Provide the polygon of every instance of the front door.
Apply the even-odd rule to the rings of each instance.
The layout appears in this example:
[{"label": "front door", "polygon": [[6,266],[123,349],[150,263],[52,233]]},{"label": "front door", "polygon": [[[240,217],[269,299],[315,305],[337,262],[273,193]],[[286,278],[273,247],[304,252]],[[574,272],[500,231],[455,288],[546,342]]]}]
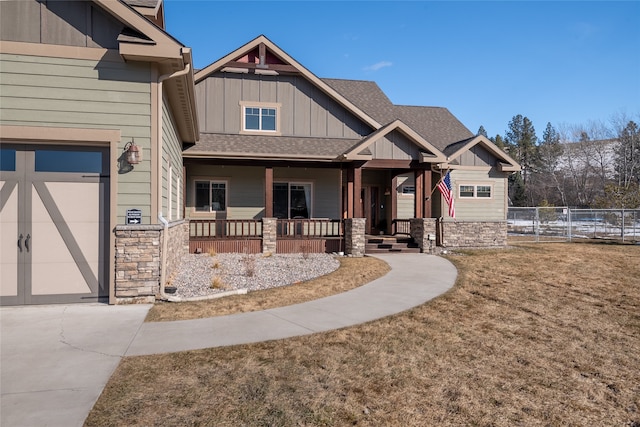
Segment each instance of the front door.
[{"label": "front door", "polygon": [[107,149],[92,147],[10,145],[3,143],[0,153],[0,252],[0,304],[5,305],[36,304],[67,302],[92,302],[108,297],[108,242],[109,158]]},{"label": "front door", "polygon": [[361,195],[362,211],[366,220],[365,230],[367,234],[378,234],[381,230],[377,227],[380,223],[380,210],[379,191],[379,187],[375,186],[363,186]]}]

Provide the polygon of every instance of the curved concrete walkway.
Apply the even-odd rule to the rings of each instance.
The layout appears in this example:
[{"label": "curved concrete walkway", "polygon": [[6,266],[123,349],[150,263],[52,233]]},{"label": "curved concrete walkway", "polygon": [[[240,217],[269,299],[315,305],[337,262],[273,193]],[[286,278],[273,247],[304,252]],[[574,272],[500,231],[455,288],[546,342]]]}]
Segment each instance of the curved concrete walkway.
[{"label": "curved concrete walkway", "polygon": [[261,311],[194,320],[144,323],[127,351],[126,356],[174,352],[274,340],[326,331],[359,324],[398,313],[419,305],[445,292],[453,286],[458,272],[449,261],[439,257],[421,254],[376,254],[375,256],[389,263],[391,270],[388,274],[370,283],[347,292],[304,303]]},{"label": "curved concrete walkway", "polygon": [[453,286],[457,273],[455,267],[443,258],[419,254],[387,254],[377,256],[390,264],[392,270],[383,277],[346,293],[300,304],[257,312],[186,321],[142,323],[151,305],[108,306],[103,304],[85,304],[9,307],[0,307],[0,348],[1,352],[0,375],[0,426],[81,426],[123,356],[172,352],[279,339],[346,327],[398,313],[421,304],[445,292]]}]

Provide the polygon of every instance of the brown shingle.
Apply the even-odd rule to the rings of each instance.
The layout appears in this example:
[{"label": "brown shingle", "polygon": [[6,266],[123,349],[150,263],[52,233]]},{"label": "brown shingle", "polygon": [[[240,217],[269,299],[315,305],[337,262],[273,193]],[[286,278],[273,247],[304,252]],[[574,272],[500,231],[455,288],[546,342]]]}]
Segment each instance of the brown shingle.
[{"label": "brown shingle", "polygon": [[410,106],[395,106],[382,91],[375,82],[369,81],[334,79],[323,79],[323,81],[339,92],[359,108],[379,122],[386,124],[398,119],[408,125],[430,143],[440,150],[444,150],[448,146],[462,140],[470,138],[474,135],[452,114],[446,108],[438,107]]},{"label": "brown shingle", "polygon": [[321,138],[309,137],[304,138],[284,136],[254,135],[241,135],[210,133],[201,133],[200,141],[193,146],[183,151],[183,156],[188,157],[198,155],[204,155],[220,157],[261,158],[268,157],[278,157],[292,159],[311,159],[332,160],[359,142],[361,140],[355,139]]}]

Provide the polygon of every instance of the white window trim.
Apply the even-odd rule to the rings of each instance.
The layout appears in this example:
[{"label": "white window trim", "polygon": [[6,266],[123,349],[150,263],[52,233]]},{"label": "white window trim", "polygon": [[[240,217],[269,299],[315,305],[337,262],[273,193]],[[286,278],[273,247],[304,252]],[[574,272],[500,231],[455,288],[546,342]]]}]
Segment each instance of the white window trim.
[{"label": "white window trim", "polygon": [[[201,215],[205,216],[213,214],[222,213],[226,213],[229,208],[228,204],[229,198],[229,184],[228,179],[212,177],[194,177],[191,184],[192,190],[192,201],[193,205],[191,209],[192,214],[196,216]],[[209,186],[212,183],[225,183],[225,210],[213,210],[210,207],[210,211],[201,211],[197,210],[196,201],[196,182],[209,182]]]},{"label": "white window trim", "polygon": [[170,164],[169,168],[167,181],[168,193],[167,206],[168,212],[168,219],[169,221],[173,220],[173,168]]},{"label": "white window trim", "polygon": [[[411,183],[412,184],[402,184],[399,192],[398,195],[402,197],[414,197],[416,192],[415,184]],[[413,192],[407,193],[404,192],[404,189],[409,187],[413,188]]]},{"label": "white window trim", "polygon": [[[240,116],[241,123],[240,134],[258,134],[262,135],[266,134],[279,136],[281,133],[280,119],[281,115],[281,104],[279,103],[256,102],[244,101],[240,101]],[[246,129],[246,116],[245,112],[246,108],[267,108],[276,110],[276,127],[275,131],[267,130],[260,130]]]},{"label": "white window trim", "polygon": [[[492,183],[464,182],[457,182],[457,195],[459,199],[466,200],[490,200],[494,198],[494,186]],[[490,197],[478,197],[477,195],[478,191],[478,187],[482,187],[486,187],[485,186],[490,188]],[[473,196],[463,196],[461,193],[461,186],[468,186],[473,187]]]}]

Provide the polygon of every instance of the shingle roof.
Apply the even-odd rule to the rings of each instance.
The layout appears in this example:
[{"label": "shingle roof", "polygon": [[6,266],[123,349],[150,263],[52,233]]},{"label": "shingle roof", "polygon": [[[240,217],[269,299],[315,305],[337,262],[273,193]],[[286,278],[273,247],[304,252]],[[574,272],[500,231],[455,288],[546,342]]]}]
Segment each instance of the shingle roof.
[{"label": "shingle roof", "polygon": [[183,157],[196,157],[200,155],[223,157],[254,158],[272,158],[330,160],[334,159],[360,142],[359,139],[322,138],[310,137],[302,138],[298,137],[280,136],[208,133],[201,133],[200,140],[193,146],[183,151]]},{"label": "shingle roof", "polygon": [[359,108],[379,122],[385,124],[397,119],[402,121],[416,131],[426,140],[442,151],[448,146],[459,141],[468,139],[473,135],[458,119],[445,108],[441,107],[403,106],[394,105],[382,91],[375,82],[367,81],[332,79],[322,79],[329,85],[339,92]]}]

